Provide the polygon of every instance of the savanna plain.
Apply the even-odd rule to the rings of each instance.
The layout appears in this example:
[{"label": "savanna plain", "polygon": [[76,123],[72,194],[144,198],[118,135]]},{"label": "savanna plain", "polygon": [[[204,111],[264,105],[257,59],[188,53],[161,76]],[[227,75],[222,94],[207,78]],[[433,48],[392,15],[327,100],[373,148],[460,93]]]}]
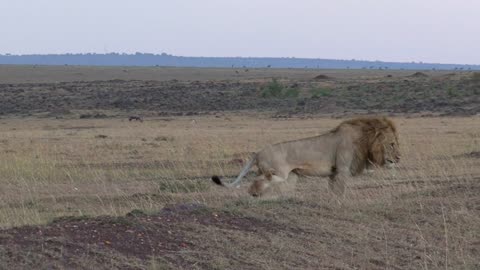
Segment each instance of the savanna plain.
[{"label": "savanna plain", "polygon": [[[366,70],[220,69],[175,68],[0,66],[0,269],[480,269],[480,73],[471,72]],[[311,177],[299,179],[296,185],[287,182],[261,198],[250,197],[246,190],[255,173],[251,172],[239,189],[228,189],[216,186],[210,180],[211,175],[222,175],[225,181],[232,181],[253,153],[269,144],[323,134],[344,120],[363,115],[389,116],[395,123],[399,134],[401,160],[394,168],[375,168],[349,180],[344,199],[329,193],[327,179]],[[142,121],[128,119],[137,115]]]}]

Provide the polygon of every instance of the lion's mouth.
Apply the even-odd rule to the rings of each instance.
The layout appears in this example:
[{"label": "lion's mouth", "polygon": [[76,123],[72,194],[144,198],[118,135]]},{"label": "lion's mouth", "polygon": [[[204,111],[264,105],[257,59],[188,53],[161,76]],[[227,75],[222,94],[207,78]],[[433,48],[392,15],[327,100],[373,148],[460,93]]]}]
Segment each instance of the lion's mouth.
[{"label": "lion's mouth", "polygon": [[397,162],[391,159],[386,159],[386,167],[391,169],[392,168],[396,167],[397,163]]},{"label": "lion's mouth", "polygon": [[394,157],[392,158],[385,158],[386,163],[394,164],[399,162],[400,158],[401,157]]}]

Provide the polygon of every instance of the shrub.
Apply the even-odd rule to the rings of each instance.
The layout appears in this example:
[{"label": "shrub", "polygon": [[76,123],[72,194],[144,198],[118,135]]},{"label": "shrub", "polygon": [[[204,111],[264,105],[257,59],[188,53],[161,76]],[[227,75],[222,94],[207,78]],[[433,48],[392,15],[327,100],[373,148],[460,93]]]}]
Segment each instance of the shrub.
[{"label": "shrub", "polygon": [[457,92],[455,88],[451,87],[450,86],[447,90],[447,94],[449,97],[453,97],[457,96],[458,93]]},{"label": "shrub", "polygon": [[299,96],[300,92],[298,88],[296,87],[285,88],[278,80],[274,78],[271,82],[269,82],[267,86],[263,88],[261,92],[261,96],[264,98],[271,98],[269,97],[278,98],[295,98]]},{"label": "shrub", "polygon": [[261,95],[263,97],[281,97],[284,88],[282,84],[277,81],[277,79],[273,78],[271,82],[264,88],[263,89]]},{"label": "shrub", "polygon": [[310,93],[312,98],[327,97],[332,95],[332,90],[327,88],[314,88],[310,90]]}]

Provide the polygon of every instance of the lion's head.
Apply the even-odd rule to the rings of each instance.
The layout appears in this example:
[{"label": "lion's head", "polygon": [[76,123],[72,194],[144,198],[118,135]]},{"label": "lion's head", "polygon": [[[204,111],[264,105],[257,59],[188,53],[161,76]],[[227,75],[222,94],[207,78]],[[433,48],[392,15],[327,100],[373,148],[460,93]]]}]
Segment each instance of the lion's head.
[{"label": "lion's head", "polygon": [[391,120],[385,117],[370,117],[368,118],[358,118],[345,121],[339,125],[338,129],[344,126],[350,126],[360,131],[362,135],[360,139],[356,141],[357,149],[357,154],[361,160],[366,158],[369,162],[379,166],[385,166],[383,165],[391,166],[396,163],[398,163],[400,159],[400,155],[398,137],[396,126],[394,124]]},{"label": "lion's head", "polygon": [[396,127],[392,121],[384,117],[385,118],[369,118],[352,120],[357,124],[361,126],[364,135],[366,151],[368,156],[368,160],[376,165],[382,166],[385,165],[390,166],[399,162],[400,156],[398,136]]}]

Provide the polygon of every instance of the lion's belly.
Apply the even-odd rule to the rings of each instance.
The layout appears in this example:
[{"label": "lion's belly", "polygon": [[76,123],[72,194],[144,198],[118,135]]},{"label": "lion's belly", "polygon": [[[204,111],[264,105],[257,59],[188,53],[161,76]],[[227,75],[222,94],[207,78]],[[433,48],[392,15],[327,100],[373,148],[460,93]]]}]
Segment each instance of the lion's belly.
[{"label": "lion's belly", "polygon": [[321,163],[306,163],[297,165],[295,169],[293,171],[296,173],[300,175],[307,176],[318,176],[325,177],[331,175],[333,171],[332,170],[332,165],[328,162],[323,162]]},{"label": "lion's belly", "polygon": [[332,168],[334,165],[334,149],[333,144],[327,144],[325,141],[325,144],[318,147],[298,147],[293,150],[289,152],[286,158],[288,164],[290,164],[293,171],[300,175],[311,176],[328,176],[332,174]]}]

